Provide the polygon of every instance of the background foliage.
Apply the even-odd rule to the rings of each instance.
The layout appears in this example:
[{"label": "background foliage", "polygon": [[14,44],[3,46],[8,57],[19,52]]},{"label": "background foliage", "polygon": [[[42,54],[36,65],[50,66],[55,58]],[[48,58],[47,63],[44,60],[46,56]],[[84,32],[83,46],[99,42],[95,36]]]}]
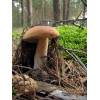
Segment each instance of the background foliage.
[{"label": "background foliage", "polygon": [[87,46],[87,42],[86,44],[87,38],[87,29],[84,27],[83,29],[73,25],[66,25],[64,26],[58,26],[57,28],[60,33],[60,41],[59,39],[60,44],[64,46],[66,48],[73,49],[86,50]]},{"label": "background foliage", "polygon": [[[69,25],[65,25],[63,26],[58,26],[57,29],[60,33],[59,44],[65,48],[66,49],[67,48],[68,49],[72,49],[74,52],[81,60],[86,66],[87,62],[87,52],[86,54],[87,50],[87,28],[86,27],[82,28],[76,27],[78,26]],[[65,56],[64,54],[65,58],[70,59],[70,57],[69,56],[65,54]]]}]

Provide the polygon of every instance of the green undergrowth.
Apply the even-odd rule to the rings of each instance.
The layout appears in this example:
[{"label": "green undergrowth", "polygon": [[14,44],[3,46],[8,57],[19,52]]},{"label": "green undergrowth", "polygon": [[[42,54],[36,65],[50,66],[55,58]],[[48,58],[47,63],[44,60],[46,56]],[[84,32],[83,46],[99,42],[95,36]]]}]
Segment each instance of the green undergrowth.
[{"label": "green undergrowth", "polygon": [[[87,60],[86,54],[87,48],[87,28],[86,27],[82,28],[76,27],[78,26],[70,25],[66,25],[62,26],[58,26],[57,29],[59,31],[60,35],[59,40],[59,44],[63,46],[65,48],[75,50],[74,52],[79,58],[80,56],[80,59],[84,62],[82,63],[86,64]],[[76,52],[78,51],[82,51],[80,52]],[[81,53],[84,52],[86,53]]]},{"label": "green undergrowth", "polygon": [[18,42],[22,33],[22,30],[24,29],[20,28],[13,28],[12,33],[12,39],[17,42]]},{"label": "green undergrowth", "polygon": [[57,28],[60,33],[60,36],[59,43],[65,47],[66,48],[75,49],[82,50],[86,50],[87,46],[87,29],[85,28],[82,29],[78,27],[74,26],[70,26],[64,25],[66,26],[58,26]]}]

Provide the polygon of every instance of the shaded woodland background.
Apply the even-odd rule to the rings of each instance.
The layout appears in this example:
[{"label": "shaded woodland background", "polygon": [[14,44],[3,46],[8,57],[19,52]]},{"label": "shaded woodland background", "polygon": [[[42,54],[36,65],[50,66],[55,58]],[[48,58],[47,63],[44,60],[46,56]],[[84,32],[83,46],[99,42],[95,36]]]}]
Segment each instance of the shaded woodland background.
[{"label": "shaded woodland background", "polygon": [[17,28],[29,26],[33,25],[40,24],[40,23],[45,24],[49,21],[52,22],[48,24],[50,24],[54,21],[65,20],[81,18],[81,19],[86,18],[86,12],[87,14],[86,7],[86,0],[11,0],[13,1],[12,4],[12,15],[13,13],[12,18],[13,18],[12,20],[13,28]]}]

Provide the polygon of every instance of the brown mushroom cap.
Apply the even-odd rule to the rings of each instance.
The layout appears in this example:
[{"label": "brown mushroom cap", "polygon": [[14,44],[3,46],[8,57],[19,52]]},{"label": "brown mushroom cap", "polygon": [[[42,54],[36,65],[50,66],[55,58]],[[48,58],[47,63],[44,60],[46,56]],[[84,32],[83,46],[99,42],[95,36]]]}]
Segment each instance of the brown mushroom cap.
[{"label": "brown mushroom cap", "polygon": [[31,28],[27,31],[26,32],[23,37],[23,40],[29,41],[33,39],[47,38],[51,38],[49,39],[55,38],[59,36],[59,32],[53,27],[49,26],[36,26]]}]

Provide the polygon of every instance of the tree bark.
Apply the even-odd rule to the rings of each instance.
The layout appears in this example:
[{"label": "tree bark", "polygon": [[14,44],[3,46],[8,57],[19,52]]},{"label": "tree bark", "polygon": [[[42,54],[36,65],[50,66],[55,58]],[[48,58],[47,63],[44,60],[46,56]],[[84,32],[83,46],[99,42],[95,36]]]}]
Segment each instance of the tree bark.
[{"label": "tree bark", "polygon": [[70,0],[63,0],[63,20],[68,20],[69,14],[69,6]]},{"label": "tree bark", "polygon": [[20,1],[21,5],[21,10],[22,8],[21,15],[21,25],[23,28],[23,0]]},{"label": "tree bark", "polygon": [[53,0],[53,6],[54,18],[55,21],[59,21],[61,18],[61,13],[60,4],[60,0]]},{"label": "tree bark", "polygon": [[21,3],[22,13],[21,17],[22,15],[22,23],[21,21],[22,25],[23,26],[25,27],[26,26],[31,26],[33,24],[33,20],[32,16],[33,18],[32,13],[33,15],[32,10],[32,0],[21,0]]},{"label": "tree bark", "polygon": [[23,27],[27,26],[27,9],[26,4],[27,4],[26,0],[21,0],[21,4],[22,12],[22,25]]},{"label": "tree bark", "polygon": [[33,24],[33,20],[32,16],[33,18],[32,13],[32,0],[27,0],[27,13],[28,11],[27,20],[28,26],[32,25]]}]

